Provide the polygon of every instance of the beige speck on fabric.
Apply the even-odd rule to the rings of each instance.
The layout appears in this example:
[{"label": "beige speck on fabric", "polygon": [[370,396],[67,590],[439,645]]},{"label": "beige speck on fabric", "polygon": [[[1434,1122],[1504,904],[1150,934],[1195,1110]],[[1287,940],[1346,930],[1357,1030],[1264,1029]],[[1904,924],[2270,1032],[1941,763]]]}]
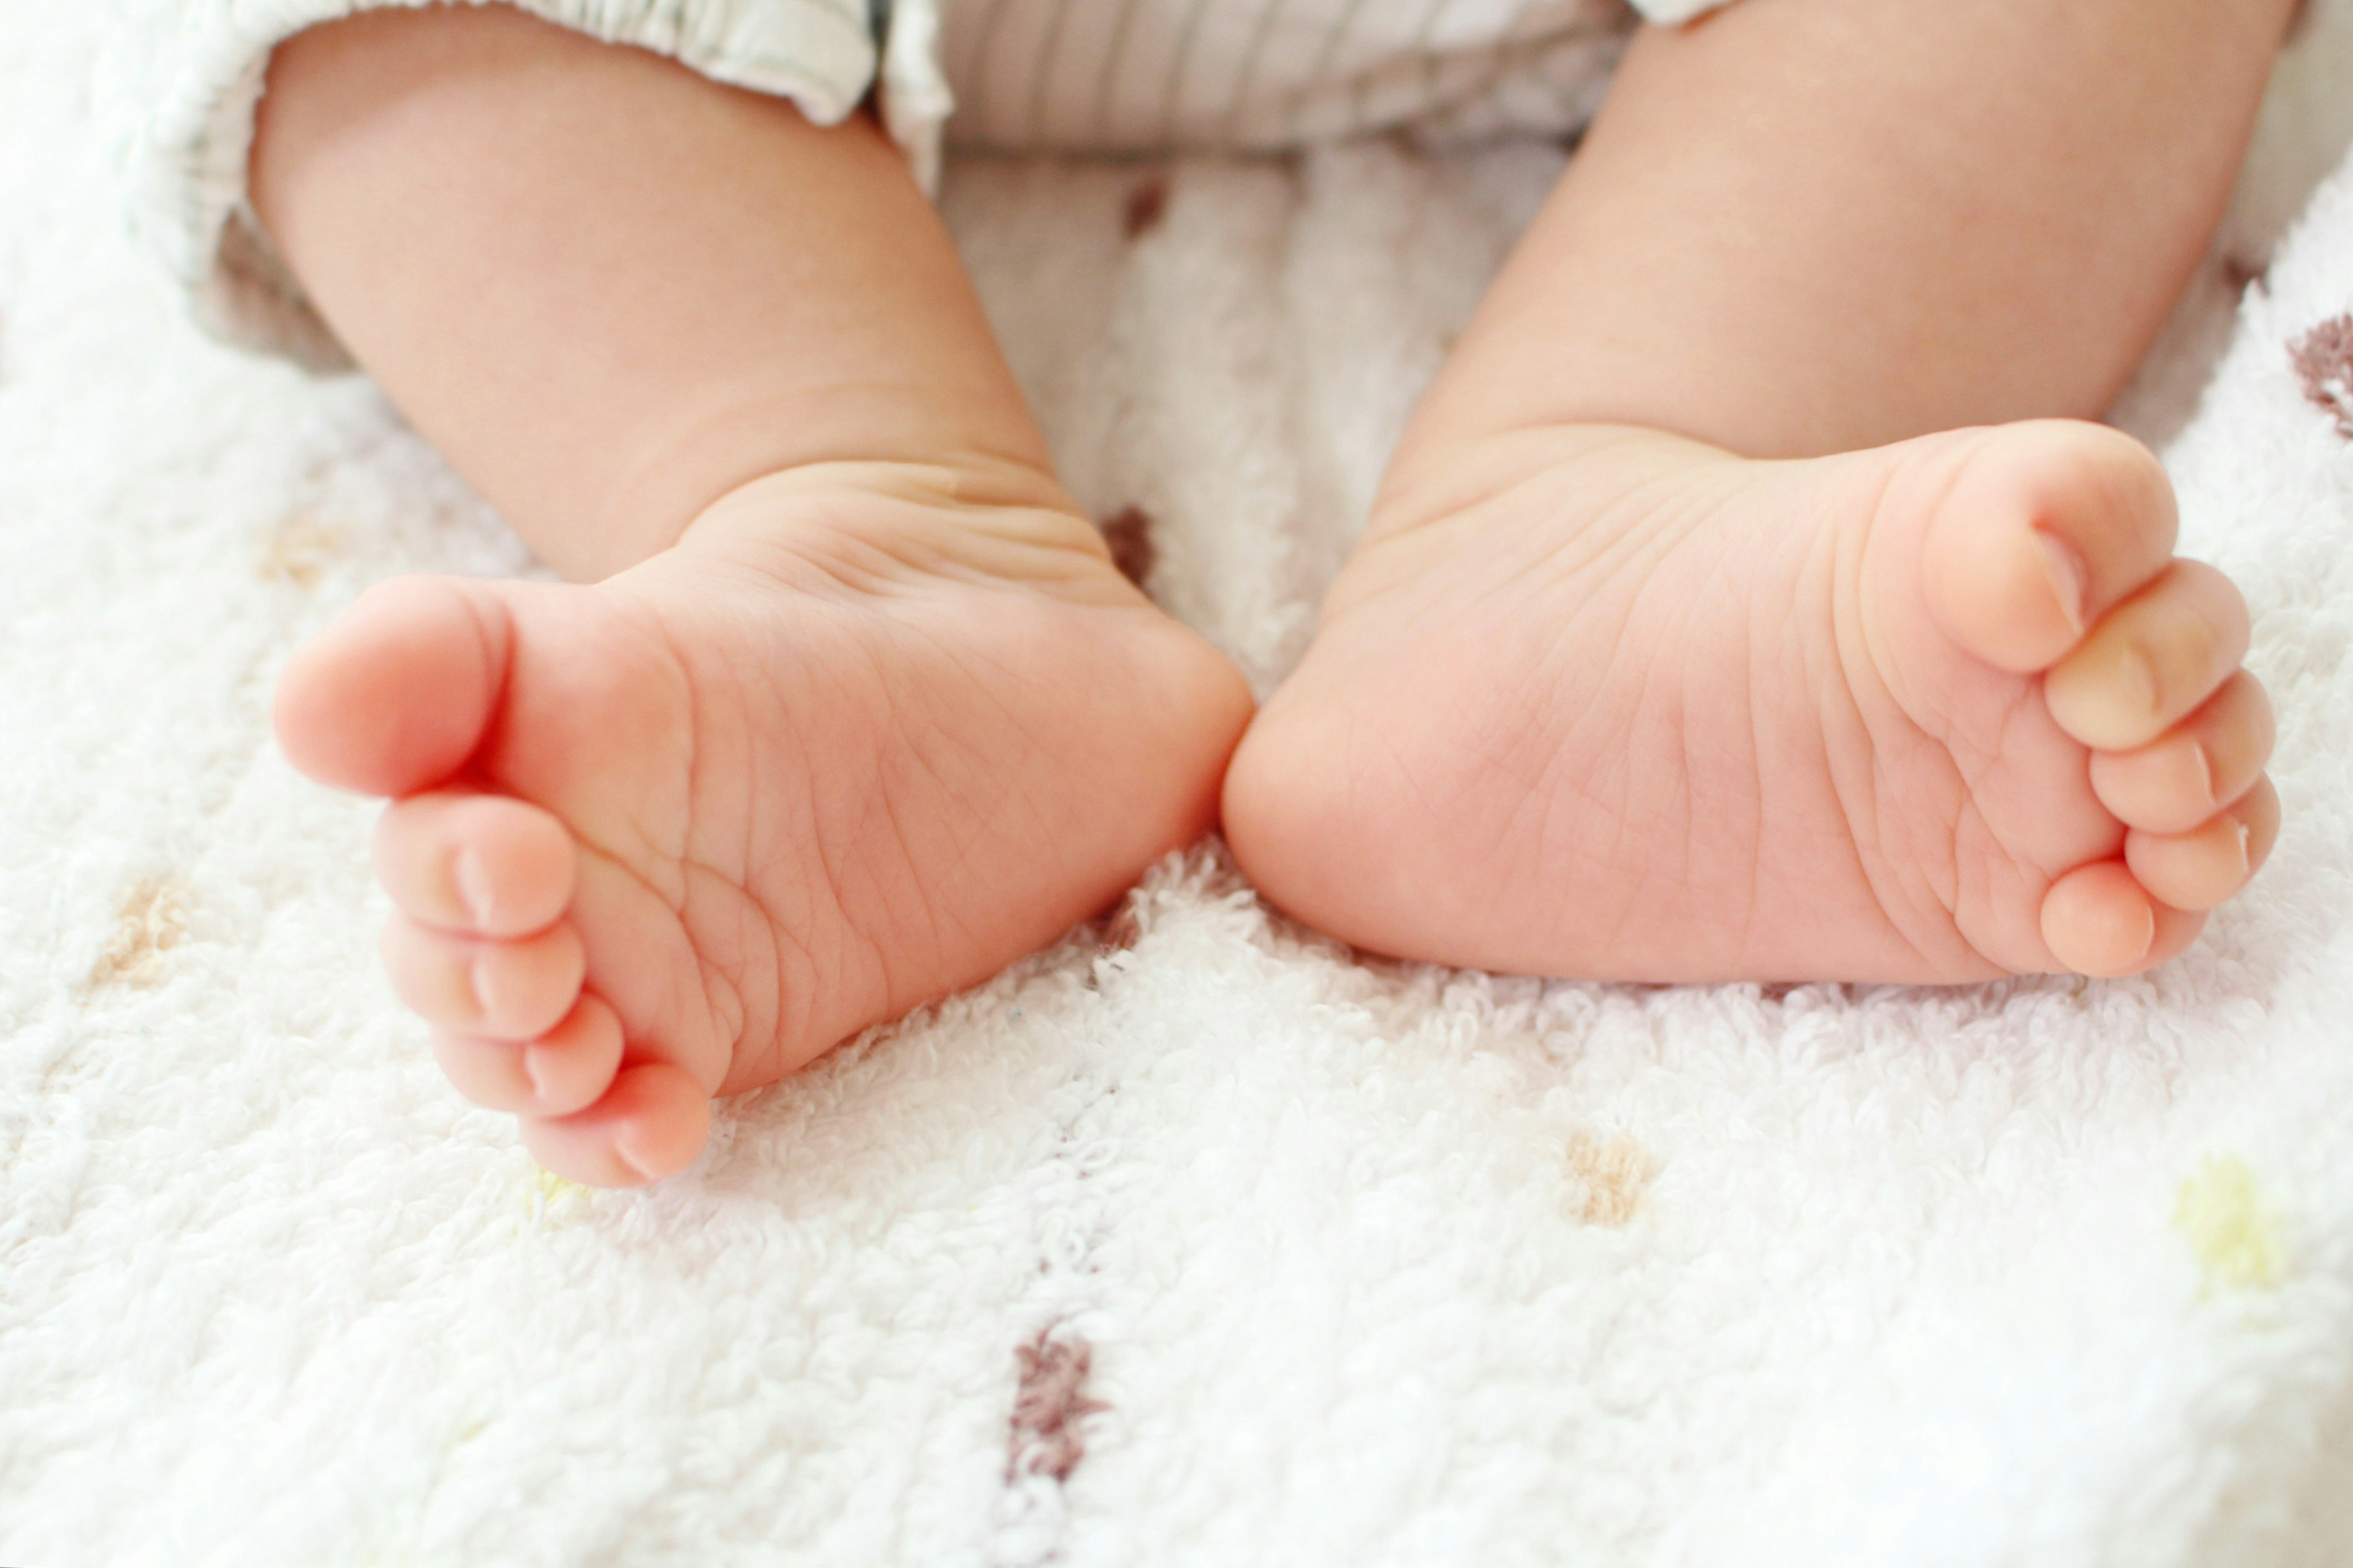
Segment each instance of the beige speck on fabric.
[{"label": "beige speck on fabric", "polygon": [[2233,1152],[2209,1155],[2179,1185],[2173,1224],[2188,1241],[2210,1289],[2267,1289],[2279,1284],[2288,1261],[2283,1219],[2245,1161]]}]

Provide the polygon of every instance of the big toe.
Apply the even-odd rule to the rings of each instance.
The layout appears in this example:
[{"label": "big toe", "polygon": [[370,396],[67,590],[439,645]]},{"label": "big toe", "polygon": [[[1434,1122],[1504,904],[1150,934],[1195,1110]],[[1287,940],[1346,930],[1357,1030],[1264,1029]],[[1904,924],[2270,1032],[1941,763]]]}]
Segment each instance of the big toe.
[{"label": "big toe", "polygon": [[1923,547],[1924,586],[1932,613],[1945,632],[1978,658],[2013,674],[2042,670],[2063,658],[2106,611],[2158,575],[2169,559],[2179,528],[2171,484],[2153,455],[2137,441],[2105,426],[2065,421],[2036,421],[1977,433],[1936,500]]},{"label": "big toe", "polygon": [[497,705],[511,632],[503,606],[489,585],[419,577],[393,580],[371,589],[333,626],[297,652],[281,677],[276,698],[276,726],[281,747],[298,769],[322,782],[367,794],[401,796],[440,783],[460,769],[476,750]]}]

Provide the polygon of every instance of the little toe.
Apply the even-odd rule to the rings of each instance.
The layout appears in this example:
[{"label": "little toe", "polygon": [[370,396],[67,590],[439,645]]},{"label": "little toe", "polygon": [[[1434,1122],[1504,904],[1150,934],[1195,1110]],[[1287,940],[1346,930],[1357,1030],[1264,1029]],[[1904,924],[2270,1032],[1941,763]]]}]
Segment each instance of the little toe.
[{"label": "little toe", "polygon": [[596,1102],[611,1085],[623,1056],[623,1036],[617,1018],[601,1000],[585,994],[562,1023],[541,1037],[522,1043],[437,1031],[433,1044],[437,1061],[458,1091],[471,1102],[490,1110],[546,1117],[566,1116]]},{"label": "little toe", "polygon": [[398,912],[387,921],[381,946],[394,991],[405,1004],[432,1024],[456,1033],[513,1041],[533,1039],[554,1028],[575,1007],[585,976],[585,952],[579,936],[569,923],[559,923],[533,936],[513,941],[479,939],[434,931]]},{"label": "little toe", "polygon": [[624,1067],[604,1096],[586,1110],[561,1118],[525,1117],[522,1122],[522,1142],[541,1165],[559,1175],[592,1186],[628,1187],[656,1182],[684,1169],[700,1154],[710,1126],[710,1092],[682,1068],[664,1062],[644,1062]]},{"label": "little toe", "polygon": [[2087,975],[2111,978],[2140,972],[2166,960],[2188,945],[2202,924],[2203,914],[2170,908],[2150,896],[2122,860],[2107,860],[2079,867],[2056,879],[2046,892],[2040,913],[2042,942],[2063,970]]},{"label": "little toe", "polygon": [[2280,821],[2279,798],[2267,778],[2259,778],[2240,800],[2200,826],[2186,833],[2157,834],[2136,830],[2126,836],[2126,860],[2133,875],[2153,898],[2178,909],[2201,910],[2213,909],[2239,892],[2263,863],[2276,839]]},{"label": "little toe", "polygon": [[2042,670],[2064,656],[2107,609],[2148,582],[2169,559],[2179,522],[2171,487],[2160,465],[2144,446],[2108,427],[2063,421],[2035,421],[1983,432],[1939,504],[1923,549],[1924,586],[1940,627],[1977,658],[2015,674]]},{"label": "little toe", "polygon": [[396,905],[417,921],[440,930],[503,938],[521,937],[543,930],[561,917],[574,891],[577,855],[571,835],[554,815],[521,800],[496,795],[438,792],[396,801],[382,814],[375,837],[375,863],[380,878]]},{"label": "little toe", "polygon": [[2126,752],[2094,752],[2090,761],[2090,780],[2095,795],[2110,812],[2130,827],[2154,834],[2186,834],[2242,796],[2255,783],[2270,756],[2276,731],[2272,709],[2262,684],[2243,669],[2237,671],[2192,715],[2147,745]]},{"label": "little toe", "polygon": [[2103,752],[2142,748],[2209,700],[2238,668],[2249,645],[2250,623],[2243,599],[2226,575],[2202,563],[2180,559],[2094,626],[2075,648],[2048,672],[2043,688],[2048,710],[2062,730],[2082,743]]}]

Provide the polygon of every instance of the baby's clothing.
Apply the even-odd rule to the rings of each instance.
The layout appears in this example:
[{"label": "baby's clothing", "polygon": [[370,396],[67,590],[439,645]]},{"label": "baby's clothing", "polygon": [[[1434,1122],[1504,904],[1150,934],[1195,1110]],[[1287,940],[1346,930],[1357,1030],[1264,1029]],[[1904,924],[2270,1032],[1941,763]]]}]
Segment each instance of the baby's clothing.
[{"label": "baby's clothing", "polygon": [[[1636,16],[1617,0],[511,0],[518,8],[585,33],[667,55],[718,80],[791,99],[817,123],[838,123],[873,92],[888,128],[928,185],[942,140],[973,147],[1137,153],[1194,148],[1264,150],[1391,128],[1445,141],[1509,132],[1573,133],[1589,119]],[[100,84],[100,104],[132,187],[135,220],[192,295],[200,319],[220,334],[323,367],[346,361],[252,218],[244,183],[256,110],[270,50],[301,29],[361,11],[425,0],[108,0],[121,15]],[[1725,0],[1633,0],[1651,21],[1683,20]]]},{"label": "baby's clothing", "polygon": [[[1568,132],[1589,120],[1634,16],[1615,0],[899,0],[899,5],[939,11],[940,57],[956,101],[948,133],[960,143],[1013,149],[1154,151],[1174,147],[1269,149],[1361,132],[1409,127],[1422,135],[1456,138],[1504,132]],[[1691,13],[1698,5],[1650,0],[1652,15]]]}]

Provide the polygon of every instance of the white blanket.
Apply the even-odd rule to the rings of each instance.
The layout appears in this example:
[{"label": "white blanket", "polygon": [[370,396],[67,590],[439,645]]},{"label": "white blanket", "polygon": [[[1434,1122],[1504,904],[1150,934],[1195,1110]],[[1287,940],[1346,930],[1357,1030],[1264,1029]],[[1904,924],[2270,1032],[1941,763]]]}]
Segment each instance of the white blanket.
[{"label": "white blanket", "polygon": [[[130,250],[82,120],[89,23],[58,5],[13,6],[0,24],[0,1562],[20,1565],[1291,1563],[2312,1566],[2353,1558],[2353,336],[2315,331],[2353,309],[2353,171],[2320,181],[2353,128],[2353,45],[2341,10],[2287,71],[2221,251],[2127,409],[2134,427],[2168,437],[2227,342],[2201,409],[2169,445],[2191,548],[2237,573],[2257,613],[2254,664],[2278,699],[2286,826],[2272,867],[2189,955],[2140,981],[2037,980],[1961,990],[1556,985],[1361,962],[1268,914],[1213,845],[1159,868],[1121,912],[992,983],[724,1110],[709,1159],[653,1192],[594,1194],[541,1175],[501,1120],[462,1106],[377,975],[364,805],[300,782],[269,746],[265,703],[282,657],[369,582],[401,570],[522,571],[521,549],[362,382],[322,383],[203,342]],[[1269,683],[1296,657],[1401,417],[1560,156],[1541,147],[1430,157],[1383,143],[1268,164],[963,167],[946,206],[1078,494],[1154,547],[1153,590]],[[2232,314],[2234,292],[2317,183],[2308,215]]]}]

